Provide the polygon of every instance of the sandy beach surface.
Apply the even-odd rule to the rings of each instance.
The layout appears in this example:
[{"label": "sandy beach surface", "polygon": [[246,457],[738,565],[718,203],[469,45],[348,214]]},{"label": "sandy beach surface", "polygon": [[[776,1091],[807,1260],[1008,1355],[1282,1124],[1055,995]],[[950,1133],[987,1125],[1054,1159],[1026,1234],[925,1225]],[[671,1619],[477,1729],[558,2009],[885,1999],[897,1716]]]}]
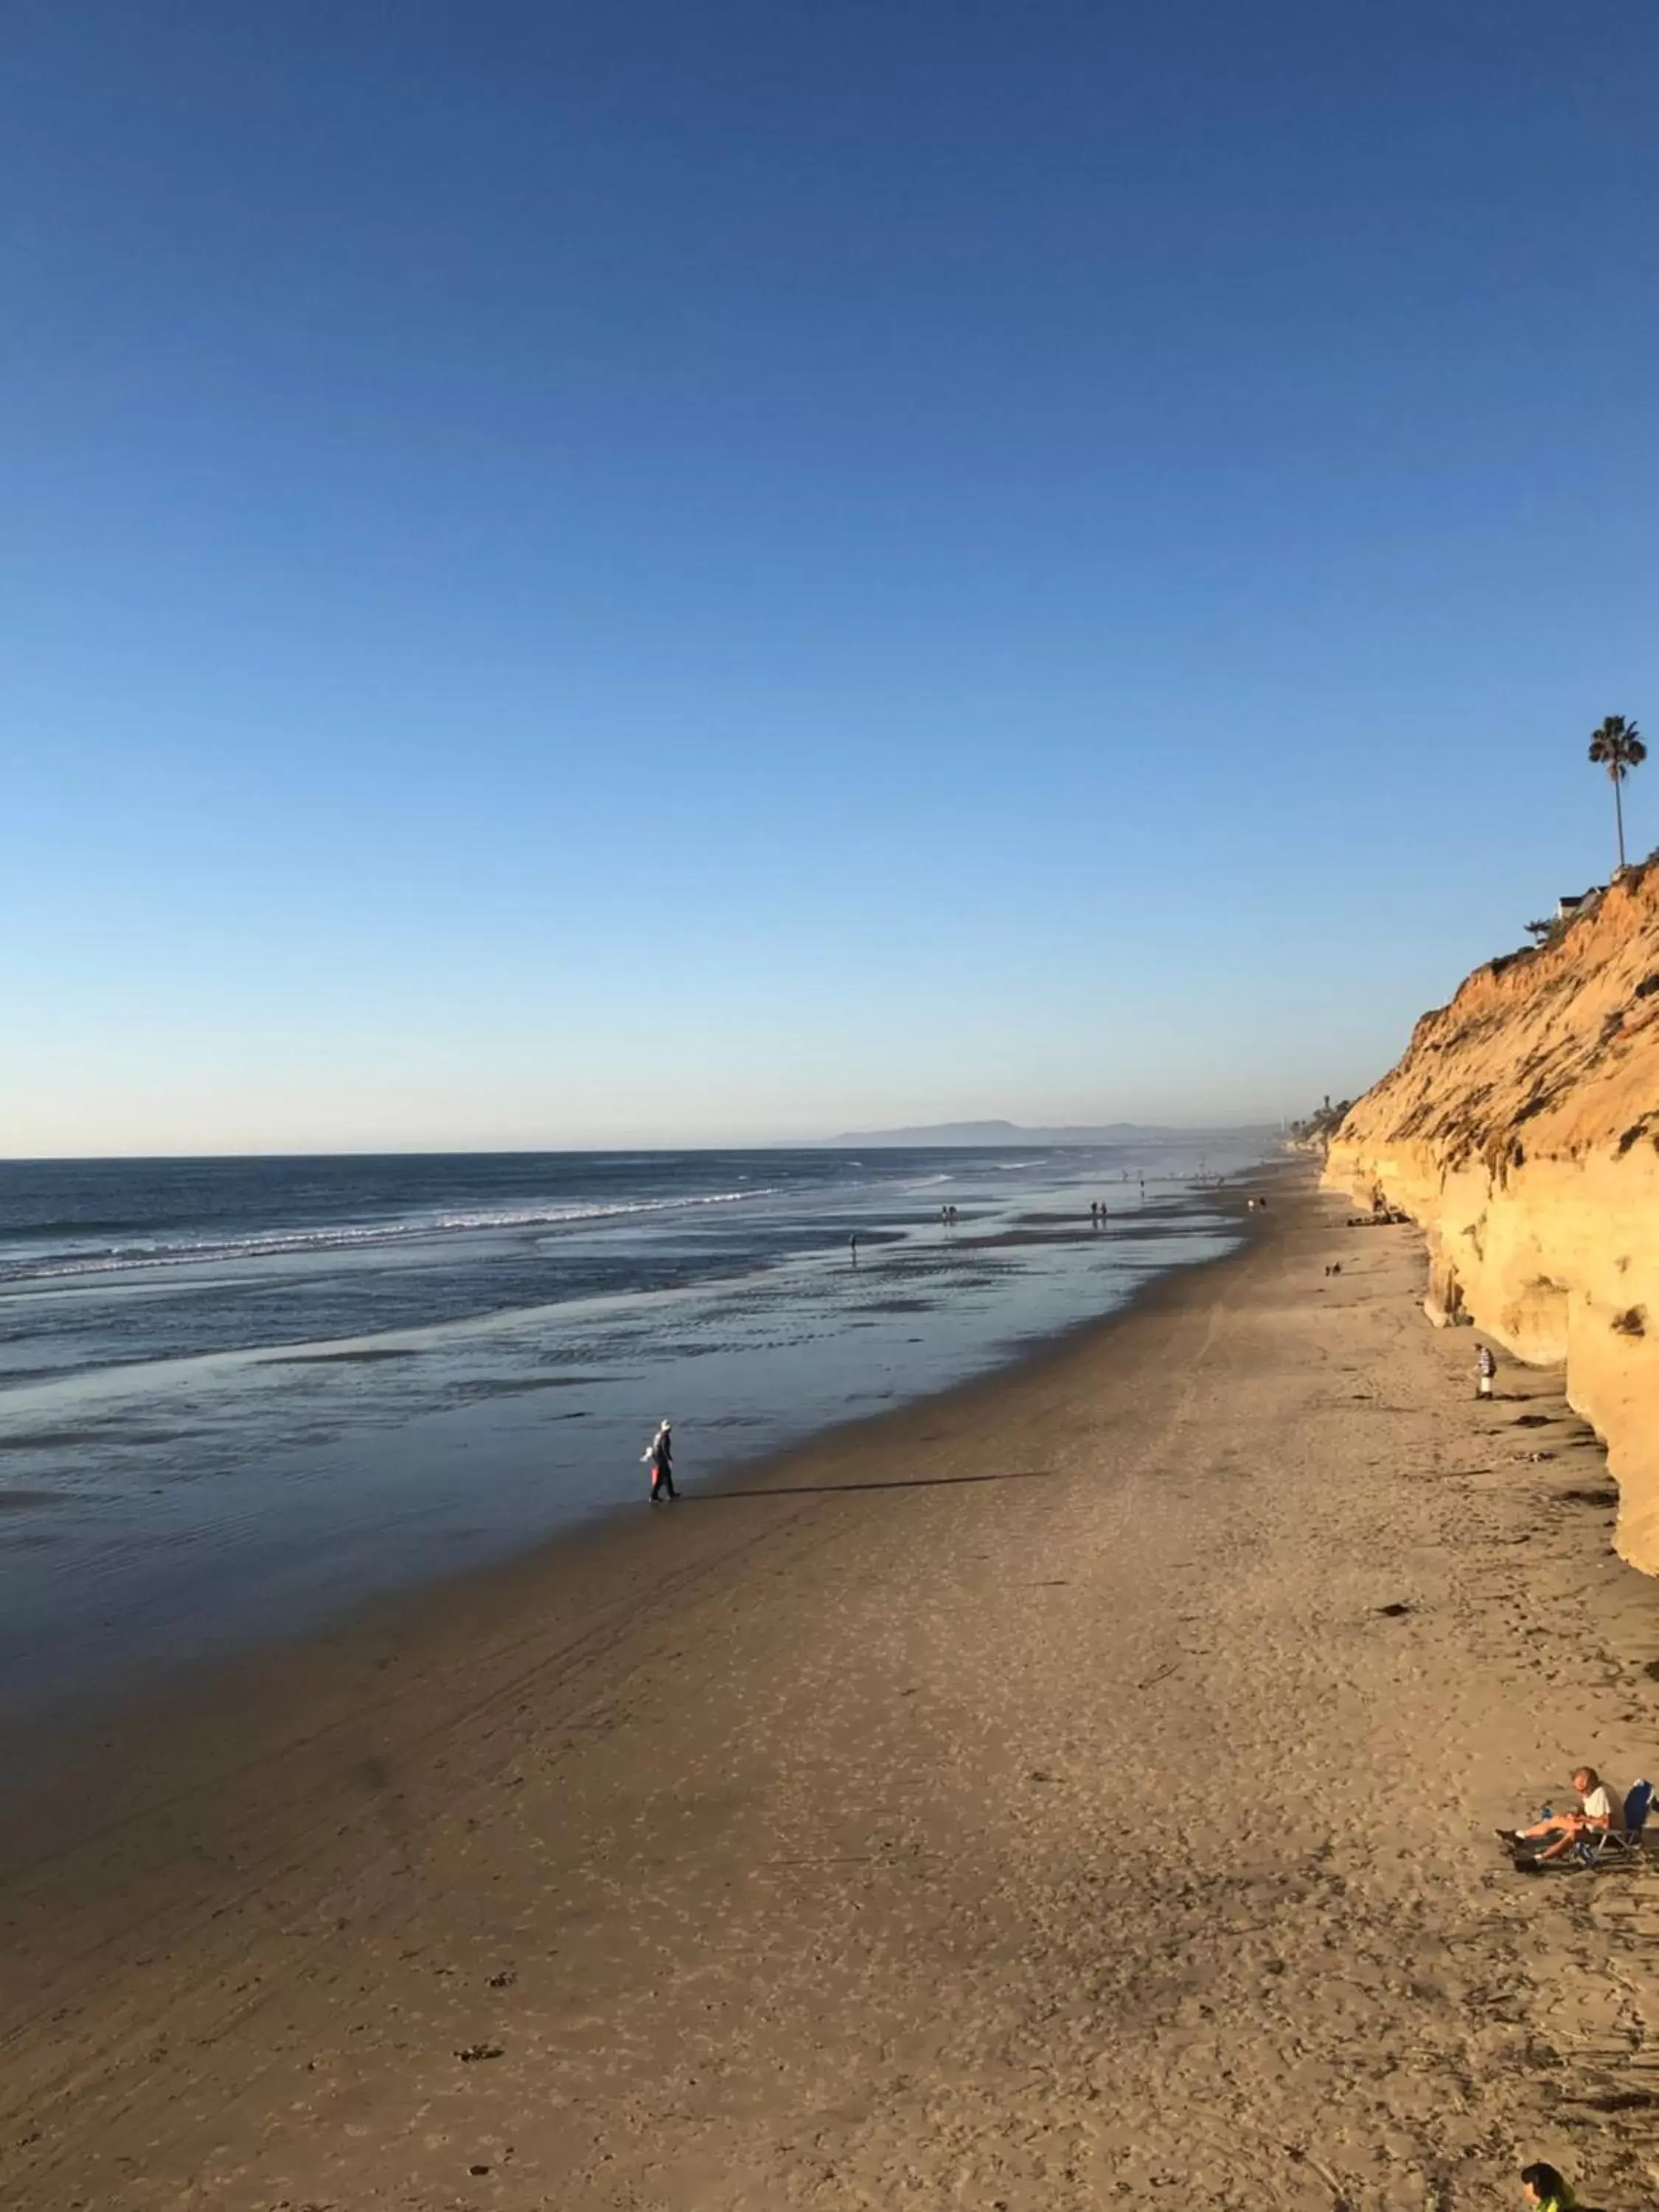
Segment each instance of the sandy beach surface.
[{"label": "sandy beach surface", "polygon": [[1419,1243],[1407,1228],[1357,1231],[1297,1172],[1278,1177],[1256,1241],[1029,1366],[794,1451],[739,1490],[690,1498],[502,1571],[434,1589],[128,1714],[48,1792],[1,1817],[0,2197],[32,2212],[521,2212],[521,2208],[976,2207],[1513,2205],[1522,2159],[1553,2157],[1609,2208],[1649,2203],[1659,2176],[1659,1881],[1652,1871],[1523,1879],[1492,1838],[1588,1759],[1621,1784],[1659,1769],[1659,1590],[1616,1562],[1601,1455],[1545,1373],[1503,1366],[1495,1404],[1474,1401],[1472,1338],[1423,1322]]}]

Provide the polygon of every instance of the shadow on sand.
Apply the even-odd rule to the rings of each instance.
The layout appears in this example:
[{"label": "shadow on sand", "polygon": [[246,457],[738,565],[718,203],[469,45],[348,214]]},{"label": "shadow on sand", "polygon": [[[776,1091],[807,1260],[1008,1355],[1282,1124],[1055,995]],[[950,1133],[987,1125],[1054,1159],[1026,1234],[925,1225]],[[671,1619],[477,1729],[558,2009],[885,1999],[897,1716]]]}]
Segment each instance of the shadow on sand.
[{"label": "shadow on sand", "polygon": [[1010,1472],[768,1487],[763,1486],[732,1490],[700,1490],[685,1495],[703,1501],[738,1501],[755,1498],[783,1498],[992,1483],[1030,1480],[1059,1479],[1059,1470],[1024,1470]]}]

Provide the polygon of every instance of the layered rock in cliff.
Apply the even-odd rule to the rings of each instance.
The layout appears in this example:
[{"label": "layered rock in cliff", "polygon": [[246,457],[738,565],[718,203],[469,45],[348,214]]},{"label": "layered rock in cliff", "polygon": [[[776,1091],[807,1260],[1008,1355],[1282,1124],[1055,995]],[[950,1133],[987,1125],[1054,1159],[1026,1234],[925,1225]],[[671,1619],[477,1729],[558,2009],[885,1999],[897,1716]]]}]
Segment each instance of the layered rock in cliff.
[{"label": "layered rock in cliff", "polygon": [[1475,971],[1448,1006],[1423,1017],[1400,1064],[1352,1108],[1331,1141],[1325,1180],[1367,1200],[1378,1193],[1424,1227],[1431,1256],[1426,1310],[1437,1323],[1468,1319],[1526,1362],[1565,1364],[1567,1397],[1604,1439],[1621,1495],[1618,1547],[1636,1565],[1659,1574],[1659,864],[1628,872],[1552,942]]}]

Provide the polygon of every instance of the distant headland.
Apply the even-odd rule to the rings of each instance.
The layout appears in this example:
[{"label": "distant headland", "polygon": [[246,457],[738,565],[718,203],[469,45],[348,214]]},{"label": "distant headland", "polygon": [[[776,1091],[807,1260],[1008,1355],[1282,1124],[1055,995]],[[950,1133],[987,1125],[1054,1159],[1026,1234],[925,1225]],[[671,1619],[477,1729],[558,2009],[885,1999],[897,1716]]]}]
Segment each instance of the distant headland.
[{"label": "distant headland", "polygon": [[[1027,1127],[1003,1118],[844,1133],[821,1140],[824,1148],[890,1146],[924,1148],[1027,1146],[1092,1147],[1110,1145],[1194,1141],[1224,1133],[1219,1128],[1196,1129],[1122,1121],[1095,1126]],[[1248,1129],[1229,1128],[1224,1133],[1231,1135],[1255,1133],[1255,1124]]]}]

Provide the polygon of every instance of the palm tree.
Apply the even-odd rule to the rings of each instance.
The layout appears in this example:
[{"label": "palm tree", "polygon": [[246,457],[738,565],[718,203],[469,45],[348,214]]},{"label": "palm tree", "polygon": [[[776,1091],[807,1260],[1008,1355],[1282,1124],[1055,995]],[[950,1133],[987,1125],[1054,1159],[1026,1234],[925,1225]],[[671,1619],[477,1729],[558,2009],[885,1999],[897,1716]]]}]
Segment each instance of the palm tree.
[{"label": "palm tree", "polygon": [[1646,757],[1646,750],[1634,722],[1627,722],[1622,715],[1608,716],[1592,735],[1588,755],[1591,763],[1605,766],[1614,787],[1619,867],[1621,872],[1626,866],[1621,789],[1622,781],[1631,769],[1641,763]]}]

